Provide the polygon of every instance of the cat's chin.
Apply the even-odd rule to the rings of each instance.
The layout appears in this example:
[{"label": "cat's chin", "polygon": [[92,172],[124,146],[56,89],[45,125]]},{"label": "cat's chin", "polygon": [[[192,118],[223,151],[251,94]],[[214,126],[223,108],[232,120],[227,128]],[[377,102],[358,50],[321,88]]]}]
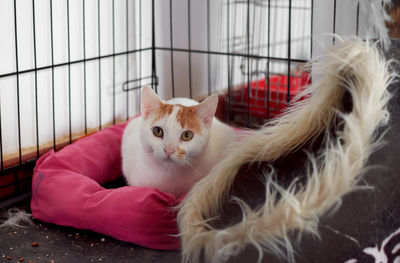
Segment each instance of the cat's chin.
[{"label": "cat's chin", "polygon": [[165,164],[169,166],[185,166],[186,163],[176,159],[168,157],[163,157],[161,161]]}]

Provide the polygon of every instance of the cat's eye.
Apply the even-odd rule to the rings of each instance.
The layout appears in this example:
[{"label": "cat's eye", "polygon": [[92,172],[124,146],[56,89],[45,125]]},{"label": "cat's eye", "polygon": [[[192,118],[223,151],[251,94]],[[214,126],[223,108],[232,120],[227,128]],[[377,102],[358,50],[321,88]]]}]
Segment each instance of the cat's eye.
[{"label": "cat's eye", "polygon": [[154,136],[161,138],[163,137],[163,132],[162,128],[161,128],[157,126],[155,126],[152,131],[153,131]]},{"label": "cat's eye", "polygon": [[186,141],[190,141],[193,137],[193,132],[189,131],[186,131],[182,133],[181,138],[182,140]]}]

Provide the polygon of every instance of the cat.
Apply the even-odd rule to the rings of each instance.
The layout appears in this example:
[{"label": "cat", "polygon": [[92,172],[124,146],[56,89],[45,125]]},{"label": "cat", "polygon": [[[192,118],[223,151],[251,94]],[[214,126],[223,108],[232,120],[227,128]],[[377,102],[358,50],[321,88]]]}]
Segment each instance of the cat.
[{"label": "cat", "polygon": [[196,182],[208,174],[211,169],[223,156],[229,143],[236,140],[235,131],[229,126],[221,122],[214,117],[218,103],[218,95],[212,95],[200,103],[186,98],[176,98],[163,102],[150,87],[143,87],[141,97],[142,113],[140,117],[131,120],[124,130],[122,141],[122,163],[123,173],[128,185],[155,188],[178,197],[186,194]]}]

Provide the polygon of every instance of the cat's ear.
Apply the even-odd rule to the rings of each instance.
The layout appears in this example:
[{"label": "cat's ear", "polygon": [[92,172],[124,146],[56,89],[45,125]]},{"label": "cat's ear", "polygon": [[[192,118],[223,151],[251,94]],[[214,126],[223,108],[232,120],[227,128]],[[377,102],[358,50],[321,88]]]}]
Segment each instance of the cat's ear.
[{"label": "cat's ear", "polygon": [[216,95],[212,95],[206,99],[196,106],[196,112],[199,117],[208,128],[211,126],[213,118],[217,109],[218,103],[218,96]]},{"label": "cat's ear", "polygon": [[148,86],[144,86],[142,90],[141,99],[142,112],[143,112],[145,118],[150,114],[156,110],[159,109],[162,103],[155,92],[149,87]]}]

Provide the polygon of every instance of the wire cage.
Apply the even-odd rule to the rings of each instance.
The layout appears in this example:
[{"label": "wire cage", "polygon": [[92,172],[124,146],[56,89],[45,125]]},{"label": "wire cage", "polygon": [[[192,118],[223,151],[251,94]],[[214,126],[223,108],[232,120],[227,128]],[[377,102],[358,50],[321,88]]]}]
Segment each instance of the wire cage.
[{"label": "wire cage", "polygon": [[[303,67],[313,56],[322,52],[315,45],[313,36],[323,33],[340,33],[350,35],[367,35],[366,17],[361,14],[358,1],[335,0],[328,1],[300,0],[224,0],[214,1],[168,0],[136,1],[120,0],[34,0],[30,1],[6,0],[0,2],[0,58],[0,160],[1,164],[0,183],[0,204],[5,206],[30,196],[32,170],[38,157],[49,150],[57,150],[88,134],[127,120],[140,112],[140,88],[146,85],[150,86],[164,99],[175,97],[188,97],[200,100],[213,93],[219,93],[220,99],[217,116],[229,124],[239,126],[253,126],[261,124],[281,114],[303,87],[311,82],[310,73]],[[334,44],[334,38],[330,35],[323,35],[319,40]]]}]

